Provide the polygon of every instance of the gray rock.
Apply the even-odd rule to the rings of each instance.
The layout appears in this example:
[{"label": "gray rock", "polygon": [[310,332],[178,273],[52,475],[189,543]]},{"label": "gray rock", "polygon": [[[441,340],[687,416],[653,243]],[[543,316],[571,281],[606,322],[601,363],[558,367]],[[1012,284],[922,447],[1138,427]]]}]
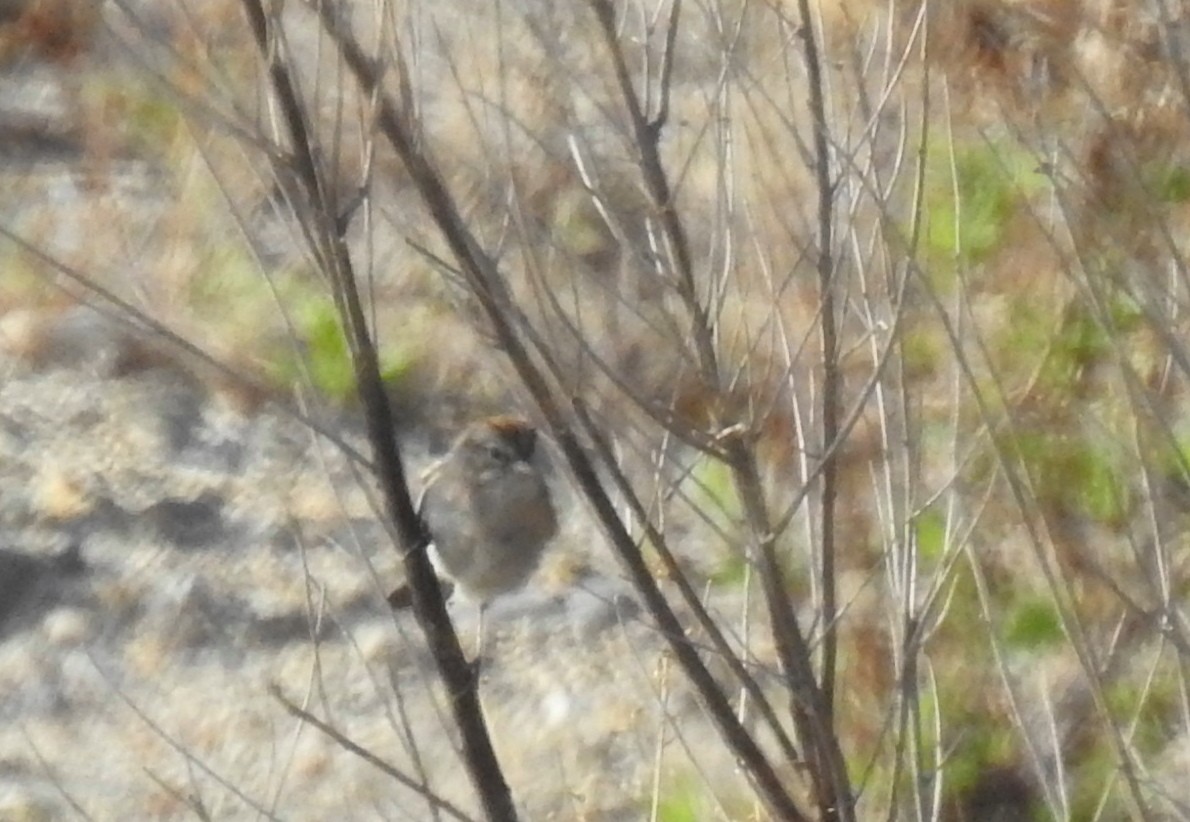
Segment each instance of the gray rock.
[{"label": "gray rock", "polygon": [[214,492],[207,492],[192,500],[185,500],[173,498],[160,500],[142,512],[142,521],[154,529],[162,539],[180,548],[189,549],[202,547],[212,544],[225,534],[226,530],[222,514],[224,501]]},{"label": "gray rock", "polygon": [[69,581],[80,576],[85,569],[77,543],[55,556],[42,556],[0,548],[0,637],[19,626],[35,621],[43,614],[62,600]]}]

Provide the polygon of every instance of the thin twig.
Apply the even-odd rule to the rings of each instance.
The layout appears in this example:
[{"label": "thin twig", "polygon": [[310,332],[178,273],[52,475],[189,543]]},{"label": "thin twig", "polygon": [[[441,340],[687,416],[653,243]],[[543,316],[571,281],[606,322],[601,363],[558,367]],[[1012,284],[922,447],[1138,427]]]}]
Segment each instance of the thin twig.
[{"label": "thin twig", "polygon": [[269,687],[269,692],[290,715],[312,726],[346,750],[359,757],[418,795],[441,811],[462,822],[469,822],[474,819],[452,803],[426,788],[420,780],[408,776],[404,773],[346,736],[333,726],[325,722],[291,701],[283,694],[278,684],[272,683]]}]

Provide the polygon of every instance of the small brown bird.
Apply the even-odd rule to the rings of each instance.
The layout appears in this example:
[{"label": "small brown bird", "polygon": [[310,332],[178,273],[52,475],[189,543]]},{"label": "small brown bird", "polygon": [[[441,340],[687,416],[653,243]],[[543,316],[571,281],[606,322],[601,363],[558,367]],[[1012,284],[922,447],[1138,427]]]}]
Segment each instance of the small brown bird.
[{"label": "small brown bird", "polygon": [[[474,422],[460,434],[445,457],[430,469],[418,509],[434,541],[431,557],[439,574],[452,582],[465,598],[480,603],[479,642],[482,647],[483,611],[489,600],[522,587],[537,567],[546,546],[558,532],[558,522],[548,487],[535,459],[537,432],[527,421],[501,415]],[[400,587],[387,598],[393,607],[402,607],[410,603],[408,588]]]}]

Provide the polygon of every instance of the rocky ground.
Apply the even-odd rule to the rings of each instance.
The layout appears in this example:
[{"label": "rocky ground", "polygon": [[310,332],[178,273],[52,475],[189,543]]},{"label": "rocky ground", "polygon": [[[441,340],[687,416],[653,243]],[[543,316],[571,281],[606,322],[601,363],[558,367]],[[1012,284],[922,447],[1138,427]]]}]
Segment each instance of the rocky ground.
[{"label": "rocky ground", "polygon": [[[0,364],[0,819],[167,818],[424,818],[427,806],[385,774],[289,716],[268,690],[274,685],[381,758],[413,773],[419,761],[432,786],[466,809],[473,805],[442,711],[443,701],[411,615],[390,613],[382,596],[401,573],[393,545],[373,514],[354,465],[296,421],[264,411],[245,416],[176,371],[158,368],[114,377],[84,363],[34,365],[8,354]],[[640,625],[626,588],[591,549],[590,525],[555,476],[556,495],[568,516],[552,557],[526,590],[498,601],[489,613],[483,692],[488,717],[511,782],[529,818],[638,818],[650,792],[663,703],[684,719],[686,745],[708,732],[693,703],[659,668],[657,641]],[[466,645],[472,644],[474,608],[463,602],[453,607]],[[431,456],[414,442],[409,449],[415,467]],[[110,322],[96,317],[92,325],[98,335]]]}]

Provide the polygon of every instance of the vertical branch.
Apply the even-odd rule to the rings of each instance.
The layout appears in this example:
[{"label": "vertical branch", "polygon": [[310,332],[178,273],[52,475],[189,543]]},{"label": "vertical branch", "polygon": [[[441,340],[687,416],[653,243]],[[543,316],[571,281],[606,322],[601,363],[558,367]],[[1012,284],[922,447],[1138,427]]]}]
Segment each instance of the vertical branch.
[{"label": "vertical branch", "polygon": [[[295,175],[305,197],[301,214],[317,258],[327,272],[347,334],[376,471],[385,501],[386,513],[398,531],[416,617],[450,698],[450,706],[461,737],[464,763],[488,820],[516,820],[517,816],[511,793],[495,754],[479,702],[478,679],[465,658],[449,618],[437,578],[425,549],[429,541],[410,497],[397,444],[390,405],[383,388],[376,349],[372,339],[343,232],[321,172],[306,116],[308,110],[289,71],[287,56],[278,53],[278,37],[260,0],[241,0],[259,52],[267,64],[271,87],[281,109],[282,121],[289,133]],[[323,5],[323,15],[334,14]],[[279,175],[290,170],[278,168]]]},{"label": "vertical branch", "polygon": [[[739,434],[741,421],[724,402],[723,417],[714,420],[724,456],[744,506],[750,553],[759,563],[769,619],[781,665],[792,699],[791,712],[802,742],[811,759],[809,771],[823,819],[854,819],[853,801],[841,751],[834,733],[831,704],[815,680],[810,645],[801,631],[777,553],[775,536],[754,451],[754,444]],[[615,10],[610,0],[589,0],[598,20],[634,133],[640,172],[655,209],[660,215],[661,227],[671,254],[676,290],[687,314],[701,377],[707,390],[716,398],[727,395],[715,343],[716,329],[710,313],[700,300],[688,235],[678,212],[661,156],[660,143],[668,112],[669,74],[663,67],[658,112],[655,116],[645,110],[631,77],[615,25]],[[823,281],[829,285],[833,263],[830,257],[832,193],[829,182],[824,128],[819,127],[820,217],[825,224],[825,238],[819,236],[827,255],[818,262]],[[827,355],[829,422],[823,441],[829,449],[837,436],[837,373],[832,354]],[[830,591],[822,617],[832,638],[835,608],[832,528],[823,556],[830,559],[823,571],[825,587]],[[681,0],[673,0],[663,66],[670,66]],[[831,352],[836,350],[833,301],[826,305],[831,320],[824,324],[824,347]],[[834,474],[824,477],[831,505],[823,512],[827,523],[833,523]],[[818,112],[824,111],[817,52],[813,57]],[[836,652],[833,641],[826,655],[832,690]]]},{"label": "vertical branch", "polygon": [[659,212],[662,230],[672,255],[678,294],[690,316],[691,334],[696,348],[701,375],[709,388],[718,389],[718,360],[714,345],[713,330],[709,315],[698,299],[693,262],[688,235],[678,213],[660,155],[660,135],[668,121],[669,103],[669,82],[681,0],[674,0],[668,25],[666,54],[663,59],[659,106],[657,114],[652,116],[644,109],[618,45],[614,6],[609,0],[590,0],[600,24],[600,28],[612,57],[618,85],[624,100],[634,132],[634,144],[640,153],[639,167],[651,200]]},{"label": "vertical branch", "polygon": [[[821,342],[823,362],[822,418],[823,448],[830,448],[839,433],[838,415],[840,384],[835,299],[834,295],[833,218],[834,185],[831,179],[829,143],[827,129],[821,60],[808,0],[798,0],[804,56],[808,80],[809,101],[814,129],[814,171],[818,194],[818,254],[816,263],[822,307],[821,316]],[[838,643],[836,627],[837,603],[835,560],[835,525],[837,494],[837,460],[827,456],[822,475],[821,518],[821,551],[822,621],[823,627],[821,688],[824,719],[830,727],[834,726],[834,698]]]}]

